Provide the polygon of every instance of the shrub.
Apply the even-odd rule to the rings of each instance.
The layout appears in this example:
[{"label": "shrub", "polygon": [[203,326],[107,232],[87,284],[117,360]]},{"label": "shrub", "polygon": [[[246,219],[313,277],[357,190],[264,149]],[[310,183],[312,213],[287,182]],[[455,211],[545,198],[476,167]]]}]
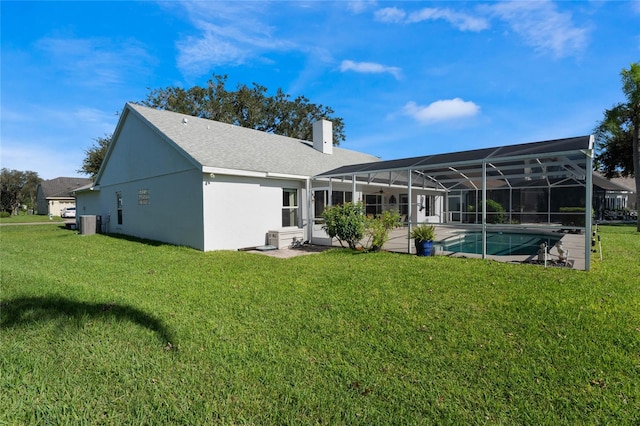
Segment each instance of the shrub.
[{"label": "shrub", "polygon": [[503,206],[499,202],[492,200],[488,199],[486,202],[487,206],[487,223],[496,224],[504,222],[504,214],[505,210]]},{"label": "shrub", "polygon": [[375,217],[367,217],[365,221],[366,235],[370,237],[365,250],[379,251],[382,247],[389,239],[389,233],[392,229],[401,225],[399,212],[392,210],[388,210]]},{"label": "shrub", "polygon": [[345,241],[351,249],[357,249],[357,243],[364,237],[366,216],[364,214],[364,205],[359,201],[358,203],[345,203],[344,205],[330,206],[326,208],[322,214],[324,222],[322,229],[332,238],[337,238],[342,247]]},{"label": "shrub", "polygon": [[564,226],[572,226],[585,227],[585,219],[584,215],[586,211],[586,207],[560,207],[559,211],[561,214],[561,224]]},{"label": "shrub", "polygon": [[[505,210],[503,206],[498,202],[487,198],[487,223],[496,224],[504,222],[504,214]],[[470,214],[475,212],[475,209],[473,205],[469,205],[466,211]],[[482,212],[482,205],[483,204],[479,203],[479,212]],[[472,217],[469,217],[469,222],[473,223]]]},{"label": "shrub", "polygon": [[0,218],[7,218],[11,217],[11,213],[6,211],[0,211]]}]

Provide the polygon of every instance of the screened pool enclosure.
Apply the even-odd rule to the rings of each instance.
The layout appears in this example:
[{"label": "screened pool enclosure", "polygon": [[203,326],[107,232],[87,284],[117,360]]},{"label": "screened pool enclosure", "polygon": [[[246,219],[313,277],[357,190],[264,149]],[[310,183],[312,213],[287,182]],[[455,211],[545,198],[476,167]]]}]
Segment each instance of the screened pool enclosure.
[{"label": "screened pool enclosure", "polygon": [[[494,235],[515,234],[555,237],[545,241],[550,253],[550,260],[559,256],[553,249],[559,241],[569,253],[572,267],[589,270],[591,248],[592,204],[592,168],[593,140],[592,135],[570,138],[482,149],[345,166],[313,177],[313,188],[327,187],[330,195],[334,190],[365,203],[367,212],[374,214],[387,209],[396,209],[401,213],[405,227],[395,231],[388,250],[412,252],[413,242],[409,238],[412,227],[420,223],[432,223],[436,228],[436,254],[458,255],[476,255],[486,259],[501,255],[502,260],[534,260],[539,253],[539,240],[529,239],[530,248],[496,250],[492,247]],[[475,235],[477,243],[455,245],[456,241],[471,240],[470,235]]]}]

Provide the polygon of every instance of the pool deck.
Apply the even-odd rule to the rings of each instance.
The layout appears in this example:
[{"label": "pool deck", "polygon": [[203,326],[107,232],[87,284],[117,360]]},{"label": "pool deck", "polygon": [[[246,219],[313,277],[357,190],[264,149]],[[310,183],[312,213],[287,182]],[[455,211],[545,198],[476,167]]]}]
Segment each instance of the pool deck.
[{"label": "pool deck", "polygon": [[[574,269],[585,270],[585,249],[584,251],[585,238],[585,234],[569,233],[553,233],[553,234],[562,236],[561,241],[565,250],[568,250],[568,264]],[[410,253],[415,254],[415,248],[412,240],[409,241],[408,231],[406,227],[402,227],[391,231],[389,240],[383,247],[384,250],[395,252],[407,253],[409,248]],[[459,235],[470,231],[466,228],[449,226],[436,226],[436,241],[441,241],[450,238],[454,238]],[[518,255],[504,256],[486,255],[487,259],[503,262],[520,263],[531,262],[537,260],[537,252],[529,255]],[[439,250],[434,253],[437,255],[443,255],[455,257],[478,258],[482,258],[482,254],[462,253],[451,252]],[[549,231],[538,227],[532,227],[525,229],[510,229],[511,232],[521,232],[546,233]],[[557,263],[558,257],[557,250],[552,246],[549,251],[549,259]]]},{"label": "pool deck", "polygon": [[[560,233],[563,246],[569,252],[568,266],[574,269],[585,270],[584,250],[585,238],[584,234]],[[416,254],[413,240],[409,239],[407,227],[391,230],[389,240],[382,249],[392,252]],[[282,248],[277,250],[263,251],[254,250],[251,252],[279,258],[287,258],[317,253],[330,249],[333,246],[306,245],[300,248]],[[436,240],[441,241],[468,232],[470,228],[438,225],[436,229]],[[533,263],[537,258],[537,252],[530,255],[504,256],[487,255],[487,259],[501,262],[518,263]],[[480,254],[446,252],[447,251],[436,251],[436,255],[466,258],[483,258]],[[556,249],[551,247],[549,258],[557,264],[558,257]],[[536,226],[524,230],[533,233],[544,233],[549,232]],[[333,247],[340,247],[339,243],[334,238]],[[511,229],[512,233],[517,230]]]}]

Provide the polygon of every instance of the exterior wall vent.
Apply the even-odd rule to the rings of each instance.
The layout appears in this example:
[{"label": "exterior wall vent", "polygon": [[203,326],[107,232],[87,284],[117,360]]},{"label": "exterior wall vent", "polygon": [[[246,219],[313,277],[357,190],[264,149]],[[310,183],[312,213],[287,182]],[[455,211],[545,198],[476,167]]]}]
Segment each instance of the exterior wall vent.
[{"label": "exterior wall vent", "polygon": [[333,141],[332,122],[325,120],[319,120],[313,123],[313,146],[316,150],[325,154],[332,154],[333,150]]}]

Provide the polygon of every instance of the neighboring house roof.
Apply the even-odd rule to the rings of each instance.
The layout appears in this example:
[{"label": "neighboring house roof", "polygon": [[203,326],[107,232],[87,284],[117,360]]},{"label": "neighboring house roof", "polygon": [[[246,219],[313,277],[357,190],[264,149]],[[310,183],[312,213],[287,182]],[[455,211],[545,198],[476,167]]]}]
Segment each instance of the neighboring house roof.
[{"label": "neighboring house roof", "polygon": [[635,183],[635,179],[632,177],[616,177],[618,178],[613,178],[609,180],[623,187],[627,188],[628,191],[630,191],[634,193],[636,192]]},{"label": "neighboring house roof", "polygon": [[91,184],[91,179],[86,178],[66,177],[59,177],[41,182],[40,186],[45,198],[70,198],[74,196],[70,193],[82,186]]},{"label": "neighboring house roof", "polygon": [[[286,137],[215,121],[128,103],[118,126],[120,128],[128,113],[134,114],[153,128],[164,138],[203,169],[209,168],[306,176],[311,176],[349,164],[378,161],[379,157],[337,147],[333,147],[333,154],[324,154],[313,148],[312,142]],[[119,130],[116,128],[115,136],[116,144]],[[102,169],[97,176],[99,181]]]},{"label": "neighboring house roof", "polygon": [[600,174],[594,171],[593,176],[593,185],[598,187],[606,191],[625,192],[633,192],[633,190],[616,182],[615,180],[610,180],[606,178]]}]

